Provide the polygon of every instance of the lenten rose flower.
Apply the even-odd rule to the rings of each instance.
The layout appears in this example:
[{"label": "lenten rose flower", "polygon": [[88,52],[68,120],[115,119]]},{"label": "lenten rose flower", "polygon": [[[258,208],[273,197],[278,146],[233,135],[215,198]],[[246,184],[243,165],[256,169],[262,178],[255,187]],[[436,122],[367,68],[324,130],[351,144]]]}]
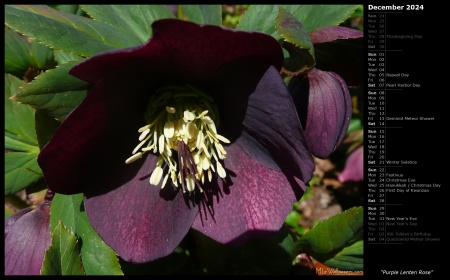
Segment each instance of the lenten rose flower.
[{"label": "lenten rose flower", "polygon": [[310,32],[309,36],[316,52],[316,67],[304,75],[292,77],[289,83],[288,87],[292,95],[301,120],[307,145],[313,155],[320,158],[326,158],[341,144],[346,135],[352,114],[352,107],[351,98],[348,86],[361,86],[363,71],[362,64],[363,32],[350,28],[339,26],[329,26]]},{"label": "lenten rose flower", "polygon": [[45,252],[51,244],[50,223],[50,208],[53,195],[49,190],[44,200],[35,207],[31,206],[18,211],[8,218],[5,222],[5,260],[5,275],[40,275],[41,269],[43,262]]},{"label": "lenten rose flower", "polygon": [[41,151],[38,160],[50,188],[55,192],[65,194],[84,193],[85,210],[94,229],[123,259],[136,263],[145,263],[172,253],[191,227],[223,244],[240,245],[253,238],[264,238],[280,229],[294,202],[300,199],[313,172],[314,166],[312,157],[306,146],[300,122],[290,94],[280,74],[283,58],[281,47],[275,39],[262,33],[238,31],[210,25],[200,25],[176,19],[162,19],[152,23],[153,35],[149,41],[141,46],[102,53],[87,59],[73,68],[71,74],[93,85],[86,98],[62,123],[52,139]]}]

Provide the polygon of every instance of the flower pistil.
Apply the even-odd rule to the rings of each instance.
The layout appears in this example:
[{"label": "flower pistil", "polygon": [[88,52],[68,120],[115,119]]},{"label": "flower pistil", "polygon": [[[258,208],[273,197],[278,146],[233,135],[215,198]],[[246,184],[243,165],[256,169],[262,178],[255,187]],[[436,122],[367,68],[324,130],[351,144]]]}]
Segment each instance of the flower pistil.
[{"label": "flower pistil", "polygon": [[[222,178],[226,178],[226,172],[220,161],[226,159],[226,152],[221,143],[231,143],[228,139],[217,133],[216,124],[219,120],[218,110],[210,96],[190,85],[185,86],[172,86],[159,88],[151,97],[145,117],[148,124],[138,129],[140,142],[132,152],[133,155],[126,160],[126,164],[132,163],[143,156],[148,151],[159,154],[157,163],[150,177],[150,184],[157,186],[164,176],[161,188],[163,188],[170,177],[174,185],[178,187],[178,181],[182,186],[184,192],[192,192],[196,185],[200,192],[204,192],[201,185],[205,183],[205,176],[211,183],[213,171]],[[173,151],[177,152],[177,156],[173,155]]]}]

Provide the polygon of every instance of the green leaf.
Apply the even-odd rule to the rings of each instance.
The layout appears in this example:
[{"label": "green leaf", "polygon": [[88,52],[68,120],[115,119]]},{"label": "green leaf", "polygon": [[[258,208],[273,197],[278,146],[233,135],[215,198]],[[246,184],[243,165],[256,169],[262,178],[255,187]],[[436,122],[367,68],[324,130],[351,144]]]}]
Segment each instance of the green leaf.
[{"label": "green leaf", "polygon": [[363,128],[363,124],[361,119],[359,118],[352,118],[350,121],[349,127],[347,133],[349,133],[358,130],[362,130]]},{"label": "green leaf", "polygon": [[58,193],[54,195],[51,206],[50,227],[50,231],[54,231],[58,225],[61,220],[67,228],[72,231],[76,231],[76,226],[80,217],[80,209],[82,202],[83,198],[83,194],[69,195],[63,195]]},{"label": "green leaf", "polygon": [[88,57],[104,51],[140,45],[140,41],[122,29],[98,22],[88,18],[62,12],[45,5],[7,5],[5,8],[5,24],[9,27],[41,43],[54,49],[58,49],[79,55]]},{"label": "green leaf", "polygon": [[284,39],[282,45],[289,52],[290,56],[285,59],[284,62],[285,73],[291,76],[299,75],[308,71],[313,68],[315,64],[314,47],[309,36],[304,29],[303,25],[290,13],[281,7],[279,7],[279,12],[276,19],[275,26],[276,30],[280,36]]},{"label": "green leaf", "polygon": [[14,152],[24,152],[26,153],[30,152],[34,152],[36,145],[33,143],[29,143],[15,134],[5,130],[5,149],[10,150]]},{"label": "green leaf", "polygon": [[55,60],[57,61],[58,65],[64,64],[67,62],[75,60],[80,60],[83,58],[79,56],[59,50],[55,50],[54,52]]},{"label": "green leaf", "polygon": [[69,70],[80,61],[74,60],[61,65],[58,67],[47,71],[36,77],[31,83],[27,84],[13,96],[14,100],[22,103],[31,105],[35,109],[44,111],[59,120],[63,120],[72,110],[80,104],[87,94],[88,84],[68,74]]},{"label": "green leaf", "polygon": [[222,17],[222,9],[220,5],[192,5],[179,5],[179,8],[181,8],[182,18],[198,24],[206,24],[221,25]]},{"label": "green leaf", "polygon": [[152,33],[151,24],[156,20],[163,18],[174,18],[173,13],[164,5],[81,5],[81,8],[95,20],[112,26],[128,34],[141,43],[148,41]]},{"label": "green leaf", "polygon": [[39,152],[36,135],[34,127],[35,111],[27,105],[21,104],[11,100],[10,96],[26,83],[9,74],[5,74],[5,149],[14,151],[5,154],[5,195],[13,194],[40,180],[42,171],[37,163],[37,156]]},{"label": "green leaf", "polygon": [[300,238],[295,247],[294,254],[304,253],[308,254],[323,264],[342,270],[353,271],[363,270],[363,217],[363,207],[353,207],[335,216],[320,222],[313,228]]},{"label": "green leaf", "polygon": [[222,9],[221,5],[213,5],[207,4],[209,5],[199,5],[204,20],[204,24],[221,25],[222,23]]},{"label": "green leaf", "polygon": [[26,85],[26,83],[11,75],[5,73],[5,130],[13,134],[14,134],[25,142],[25,143],[37,146],[36,135],[34,131],[34,115],[35,111],[30,107],[16,102],[9,98],[20,89]]},{"label": "green leaf", "polygon": [[284,40],[293,44],[297,47],[302,49],[311,50],[313,56],[314,47],[311,41],[309,36],[305,30],[303,25],[290,13],[281,7],[279,7],[279,11],[275,23],[275,27],[277,32]]},{"label": "green leaf", "polygon": [[77,233],[83,242],[83,245],[81,249],[81,254],[83,262],[87,275],[123,275],[116,253],[104,242],[91,226],[85,212],[80,212],[80,218],[77,225]]},{"label": "green leaf", "polygon": [[53,50],[34,41],[30,43],[27,39],[16,32],[8,28],[5,28],[5,72],[10,73],[20,78],[24,76],[29,67],[37,69],[48,69],[56,65],[54,59]]},{"label": "green leaf", "polygon": [[293,209],[286,218],[285,220],[285,224],[291,228],[296,234],[300,236],[304,234],[305,232],[305,227],[299,224],[299,220],[300,222],[302,218],[302,215],[295,209]]},{"label": "green leaf", "polygon": [[47,69],[51,68],[55,66],[54,55],[54,53],[52,49],[36,42],[37,41],[33,41],[31,44],[31,54],[30,52],[32,62],[31,66],[37,69]]},{"label": "green leaf", "polygon": [[363,271],[363,249],[364,243],[361,237],[361,240],[359,240],[347,247],[343,248],[343,250],[338,253],[332,258],[328,259],[323,262],[326,266],[331,267],[337,268],[341,270],[348,271]]},{"label": "green leaf", "polygon": [[74,5],[48,5],[55,9],[68,13],[77,15],[82,16],[84,15],[84,11],[81,9],[79,5],[78,5],[72,4]]},{"label": "green leaf", "polygon": [[42,178],[42,172],[37,162],[37,158],[38,152],[27,153],[21,152],[9,152],[5,154],[5,196],[13,194],[26,188],[32,184],[38,181]]},{"label": "green leaf", "polygon": [[17,77],[22,78],[27,70],[30,64],[30,51],[31,47],[29,42],[22,36],[16,32],[10,29],[5,28],[5,43],[4,47],[5,61],[5,72],[15,75]]},{"label": "green leaf", "polygon": [[51,230],[57,226],[61,219],[68,228],[75,232],[81,241],[81,255],[84,268],[87,275],[124,275],[120,267],[116,253],[102,240],[91,226],[83,207],[83,194],[69,195],[55,194],[55,195],[52,201],[51,209],[50,226]]},{"label": "green leaf", "polygon": [[77,239],[74,233],[65,227],[62,221],[60,221],[52,233],[52,241],[51,245],[47,250],[45,254],[41,272],[41,275],[85,275],[81,262]]},{"label": "green leaf", "polygon": [[[357,9],[358,5],[279,5],[293,15],[302,23],[307,33],[319,28],[327,26],[334,26],[339,24],[351,16],[353,12]],[[278,5],[250,5],[238,24],[237,29],[242,30],[259,31],[270,35],[277,39],[280,38],[275,29],[275,22],[278,11]]]}]

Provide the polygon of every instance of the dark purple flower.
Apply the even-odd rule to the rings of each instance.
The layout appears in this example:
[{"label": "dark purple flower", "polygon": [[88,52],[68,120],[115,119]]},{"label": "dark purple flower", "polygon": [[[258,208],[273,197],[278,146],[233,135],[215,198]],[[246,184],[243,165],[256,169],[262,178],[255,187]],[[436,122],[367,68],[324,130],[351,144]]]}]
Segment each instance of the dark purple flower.
[{"label": "dark purple flower", "polygon": [[302,126],[304,130],[306,142],[312,154],[320,158],[326,158],[331,154],[344,139],[349,125],[352,112],[352,108],[351,99],[348,88],[344,80],[340,76],[333,72],[326,72],[315,68],[301,77],[293,77],[288,86],[291,92],[298,111],[299,117],[302,122]]},{"label": "dark purple flower", "polygon": [[40,275],[40,271],[42,266],[45,252],[51,244],[50,225],[50,207],[51,203],[48,195],[45,200],[38,205],[34,210],[33,207],[25,208],[15,213],[5,221],[5,275]]},{"label": "dark purple flower", "polygon": [[84,193],[86,213],[94,229],[123,259],[137,263],[143,263],[168,255],[175,249],[191,227],[222,243],[240,245],[252,238],[262,238],[279,230],[293,205],[302,195],[307,181],[311,178],[314,167],[312,156],[306,147],[302,130],[292,99],[279,73],[283,59],[281,48],[276,40],[262,33],[244,32],[207,25],[201,25],[174,19],[163,19],[153,23],[153,37],[142,46],[103,53],[87,59],[72,69],[70,74],[93,84],[91,91],[79,106],[64,121],[52,139],[40,153],[38,160],[50,188],[56,192],[65,194]]},{"label": "dark purple flower", "polygon": [[[292,77],[289,83],[288,87],[293,97],[304,131],[306,142],[312,154],[320,158],[327,158],[340,144],[346,135],[352,113],[351,98],[345,78],[352,84],[359,85],[362,80],[363,67],[357,67],[362,55],[358,56],[358,50],[362,50],[362,32],[349,28],[337,26],[330,26],[313,31],[309,35],[316,51],[316,67],[304,75]],[[349,49],[356,53],[348,53]]]},{"label": "dark purple flower", "polygon": [[352,151],[348,157],[344,168],[341,173],[338,177],[339,181],[343,183],[351,181],[355,182],[359,182],[364,180],[364,150],[363,146],[359,146],[359,147]]}]

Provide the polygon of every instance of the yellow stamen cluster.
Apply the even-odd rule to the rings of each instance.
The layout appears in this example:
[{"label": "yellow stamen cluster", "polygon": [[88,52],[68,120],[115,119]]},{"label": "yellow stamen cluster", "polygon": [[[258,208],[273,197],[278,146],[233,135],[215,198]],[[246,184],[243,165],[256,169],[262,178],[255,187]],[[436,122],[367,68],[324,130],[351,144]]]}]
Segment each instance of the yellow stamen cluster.
[{"label": "yellow stamen cluster", "polygon": [[[163,177],[162,189],[170,177],[174,185],[178,187],[178,183],[182,184],[183,191],[193,191],[196,185],[203,192],[200,183],[204,184],[206,175],[211,183],[213,171],[222,178],[226,178],[226,172],[220,161],[226,158],[226,152],[221,143],[231,143],[228,139],[218,134],[215,123],[218,119],[218,112],[211,98],[202,92],[190,86],[183,87],[165,87],[157,90],[150,100],[146,118],[149,123],[137,131],[141,133],[139,137],[140,142],[132,152],[132,156],[125,161],[128,165],[143,156],[145,152],[151,151],[155,154],[159,154],[157,164],[150,177],[150,184],[158,185]],[[174,157],[173,150],[178,153],[177,161]],[[166,175],[164,171],[167,166]]]}]

